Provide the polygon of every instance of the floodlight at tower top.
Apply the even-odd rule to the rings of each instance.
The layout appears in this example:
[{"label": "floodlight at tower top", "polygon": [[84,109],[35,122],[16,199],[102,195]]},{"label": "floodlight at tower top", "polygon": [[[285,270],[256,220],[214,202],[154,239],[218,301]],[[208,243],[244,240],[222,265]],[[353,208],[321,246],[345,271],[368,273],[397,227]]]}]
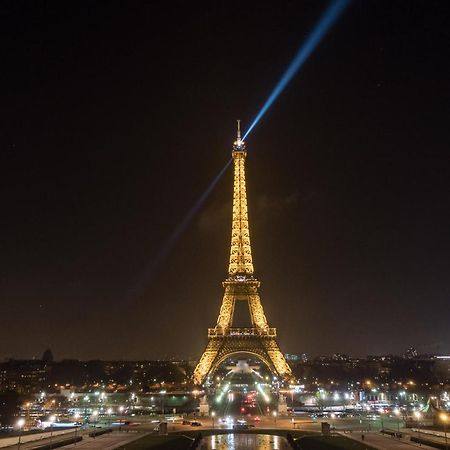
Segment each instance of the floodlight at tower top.
[{"label": "floodlight at tower top", "polygon": [[240,120],[237,120],[237,138],[235,142],[233,144],[233,150],[237,151],[241,151],[245,150],[245,144],[243,140],[241,139]]}]

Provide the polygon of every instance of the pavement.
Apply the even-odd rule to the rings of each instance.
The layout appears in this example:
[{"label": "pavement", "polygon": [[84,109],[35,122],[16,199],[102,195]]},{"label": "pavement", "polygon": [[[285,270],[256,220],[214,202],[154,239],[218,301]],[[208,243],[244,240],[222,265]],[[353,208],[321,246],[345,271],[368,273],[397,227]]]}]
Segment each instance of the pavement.
[{"label": "pavement", "polygon": [[[29,437],[34,439],[27,442],[21,442],[20,449],[23,450],[29,450],[42,445],[48,444],[51,442],[56,443],[62,440],[75,436],[75,432],[71,431],[66,433],[62,435],[53,435],[52,438],[48,437],[48,433],[41,434],[29,435]],[[14,444],[10,446],[5,448],[4,450],[14,449],[18,449],[18,442],[17,444],[18,438]],[[87,431],[86,432],[79,430],[77,436],[84,435]]]},{"label": "pavement", "polygon": [[[88,436],[88,433],[92,431],[91,429],[82,432],[78,432],[78,436],[83,436],[83,440],[76,443],[73,443],[59,448],[64,449],[73,448],[85,450],[113,450],[123,445],[138,439],[146,435],[148,433],[136,431],[115,431],[93,438]],[[41,445],[50,444],[50,438],[24,443],[20,445],[21,450],[30,450]],[[52,441],[54,443],[74,436],[74,432],[63,436],[53,436]],[[5,450],[12,449],[17,449],[17,442],[14,446],[5,448]]]},{"label": "pavement", "polygon": [[[36,446],[42,442],[49,442],[50,435],[55,443],[59,439],[74,436],[74,432],[73,428],[68,430],[56,430],[52,432],[46,431],[38,433],[26,434],[22,434],[20,437],[21,444],[21,448],[27,448],[26,443],[34,442],[32,444]],[[13,437],[4,437],[0,438],[0,448],[6,450],[9,448],[14,448],[14,449],[18,447],[19,436],[17,435]],[[79,434],[82,430],[78,430]]]},{"label": "pavement", "polygon": [[420,448],[424,450],[436,450],[435,448],[427,446],[414,443],[408,440],[409,436],[407,438],[401,439],[396,438],[376,432],[364,432],[364,440],[362,440],[362,434],[359,432],[355,433],[340,433],[341,435],[346,437],[371,446],[377,449],[382,450],[414,450],[414,448]]},{"label": "pavement", "polygon": [[120,448],[124,445],[143,437],[148,433],[142,433],[134,431],[127,432],[123,431],[114,431],[114,432],[99,436],[95,438],[88,437],[84,437],[83,440],[76,444],[76,446],[73,444],[59,448],[63,449],[74,448],[82,450],[112,450]]}]

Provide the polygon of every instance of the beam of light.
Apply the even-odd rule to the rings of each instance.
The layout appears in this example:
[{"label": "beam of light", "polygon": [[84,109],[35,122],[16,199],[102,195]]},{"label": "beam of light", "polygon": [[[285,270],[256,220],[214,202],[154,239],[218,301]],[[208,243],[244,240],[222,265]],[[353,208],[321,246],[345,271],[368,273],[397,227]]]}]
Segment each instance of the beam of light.
[{"label": "beam of light", "polygon": [[287,68],[279,81],[247,130],[243,137],[244,141],[260,120],[282,92],[327,33],[344,11],[351,0],[334,0],[325,11],[303,45],[300,48],[291,63]]},{"label": "beam of light", "polygon": [[270,398],[266,393],[261,385],[262,384],[256,383],[257,389],[261,394],[262,395],[265,402],[268,403],[270,402]]},{"label": "beam of light", "polygon": [[170,252],[202,206],[229,166],[232,160],[231,157],[218,174],[207,187],[195,203],[190,209],[182,220],[176,227],[155,256],[144,269],[143,273],[140,278],[139,282],[129,291],[129,295],[135,296],[140,294],[150,280],[156,275],[159,264],[166,259]]},{"label": "beam of light", "polygon": [[[332,26],[337,20],[350,2],[350,0],[333,0],[321,17],[319,21],[286,70],[257,115],[245,133],[242,139],[245,140],[250,133],[284,89],[317,46]],[[140,281],[129,292],[129,294],[137,294],[141,292],[145,286],[156,274],[158,265],[169,256],[168,255],[199,210],[232,161],[231,157],[227,163],[209,185],[183,219],[176,227],[153,259],[146,267]]]}]

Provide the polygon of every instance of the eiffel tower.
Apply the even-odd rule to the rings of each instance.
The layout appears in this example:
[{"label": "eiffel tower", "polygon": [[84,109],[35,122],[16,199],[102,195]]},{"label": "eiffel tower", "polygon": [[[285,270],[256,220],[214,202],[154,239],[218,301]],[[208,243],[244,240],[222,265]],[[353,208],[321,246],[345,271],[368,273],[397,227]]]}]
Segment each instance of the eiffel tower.
[{"label": "eiffel tower", "polygon": [[[281,351],[276,340],[276,328],[269,327],[258,292],[260,283],[254,275],[248,219],[245,173],[246,148],[240,132],[240,124],[238,120],[237,140],[233,143],[234,181],[231,247],[229,265],[228,278],[222,283],[225,291],[216,326],[208,329],[208,343],[193,373],[192,380],[194,384],[199,385],[203,383],[208,375],[213,373],[224,360],[236,353],[247,353],[255,356],[266,364],[273,374],[285,380],[292,379],[292,372]],[[244,301],[248,303],[252,328],[241,328],[233,327],[234,308],[237,301]]]}]

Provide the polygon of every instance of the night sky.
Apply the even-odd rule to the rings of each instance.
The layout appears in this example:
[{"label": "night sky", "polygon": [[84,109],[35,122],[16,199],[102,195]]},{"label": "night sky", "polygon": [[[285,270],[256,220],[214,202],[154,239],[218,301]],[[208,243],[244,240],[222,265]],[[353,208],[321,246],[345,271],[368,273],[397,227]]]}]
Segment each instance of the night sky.
[{"label": "night sky", "polygon": [[[0,2],[0,122],[0,234],[0,357],[37,358],[50,346],[56,358],[145,359],[200,356],[206,342],[207,328],[216,324],[223,291],[221,283],[227,274],[231,227],[232,172],[229,168],[187,228],[167,252],[167,240],[229,158],[238,117],[246,129],[328,3],[319,1],[211,2],[207,8],[196,2],[9,1]],[[270,325],[277,327],[282,351],[314,355],[338,352],[355,355],[401,353],[413,345],[420,353],[449,352],[450,246],[449,178],[450,148],[450,14],[447,1],[354,1],[247,140],[247,173],[250,227],[256,274],[262,283],[261,297]]]}]

